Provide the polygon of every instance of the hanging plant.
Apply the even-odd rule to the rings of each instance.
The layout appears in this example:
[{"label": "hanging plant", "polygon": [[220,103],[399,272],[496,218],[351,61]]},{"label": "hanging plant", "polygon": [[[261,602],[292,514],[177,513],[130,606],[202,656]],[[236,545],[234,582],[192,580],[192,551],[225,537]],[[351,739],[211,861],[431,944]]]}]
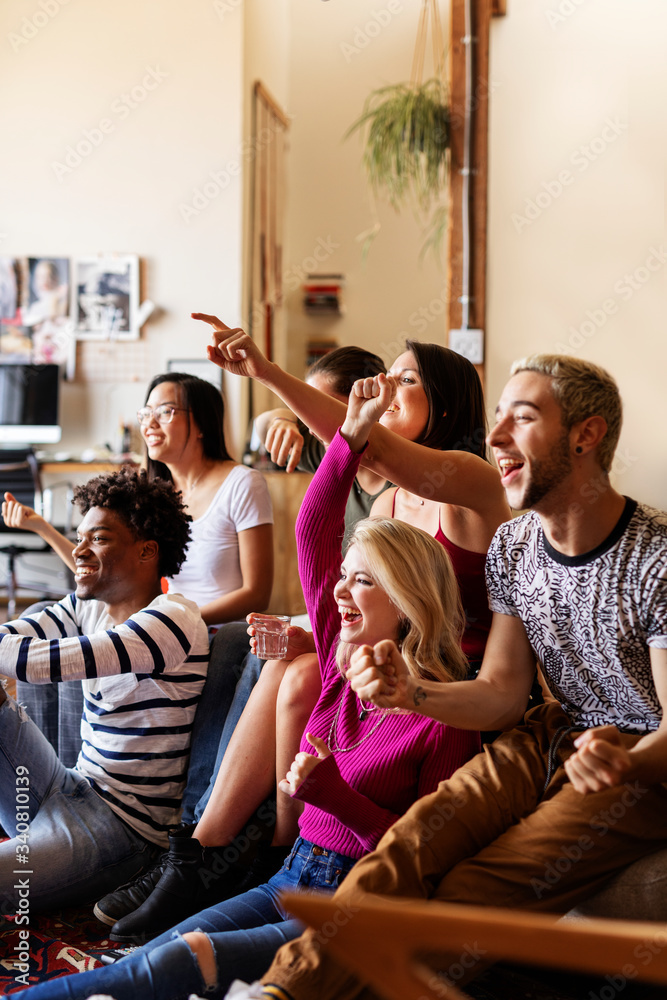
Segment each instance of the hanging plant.
[{"label": "hanging plant", "polygon": [[[449,178],[450,112],[444,75],[444,49],[437,10],[436,0],[423,0],[411,82],[392,85],[373,91],[366,100],[362,113],[346,133],[346,138],[359,130],[364,136],[363,162],[372,192],[384,196],[397,211],[409,205],[426,225],[427,238],[422,253],[429,247],[438,252],[446,229],[446,196]],[[429,15],[433,23],[434,61],[436,77],[421,83]],[[379,221],[365,236],[364,253],[379,230]]]},{"label": "hanging plant", "polygon": [[396,84],[373,91],[366,101],[362,114],[346,133],[346,138],[357,130],[366,130],[363,161],[370,184],[377,194],[385,195],[394,208],[399,209],[412,199],[419,210],[427,212],[446,186],[448,174],[448,154],[450,138],[450,124],[449,109],[442,99],[442,86],[438,80],[433,79],[416,88],[409,84]]}]

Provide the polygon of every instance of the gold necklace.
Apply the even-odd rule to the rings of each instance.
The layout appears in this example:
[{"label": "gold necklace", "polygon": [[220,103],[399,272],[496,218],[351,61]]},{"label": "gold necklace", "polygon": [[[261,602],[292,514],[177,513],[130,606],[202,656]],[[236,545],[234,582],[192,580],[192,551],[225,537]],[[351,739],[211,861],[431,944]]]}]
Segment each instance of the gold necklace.
[{"label": "gold necklace", "polygon": [[343,689],[339,703],[327,737],[327,744],[331,753],[340,752],[348,752],[358,747],[364,742],[378,729],[389,713],[389,710],[384,710],[371,730],[358,741],[350,746],[344,748],[337,745],[337,727],[339,718],[341,713],[345,695],[349,682],[347,682]]}]

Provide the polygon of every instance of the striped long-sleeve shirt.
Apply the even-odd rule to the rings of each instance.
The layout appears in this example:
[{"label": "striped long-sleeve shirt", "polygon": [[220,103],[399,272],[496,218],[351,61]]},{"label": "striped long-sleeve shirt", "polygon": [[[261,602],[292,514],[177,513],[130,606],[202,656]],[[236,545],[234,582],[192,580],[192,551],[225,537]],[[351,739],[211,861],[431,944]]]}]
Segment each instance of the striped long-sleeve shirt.
[{"label": "striped long-sleeve shirt", "polygon": [[76,679],[83,680],[82,748],[76,769],[89,780],[97,793],[128,825],[152,842],[167,846],[167,828],[177,822],[185,781],[195,712],[208,667],[209,648],[207,632],[196,605],[178,594],[162,595],[120,625],[114,625],[101,601],[80,601],[73,594],[39,614],[0,627],[0,673],[37,684]]}]

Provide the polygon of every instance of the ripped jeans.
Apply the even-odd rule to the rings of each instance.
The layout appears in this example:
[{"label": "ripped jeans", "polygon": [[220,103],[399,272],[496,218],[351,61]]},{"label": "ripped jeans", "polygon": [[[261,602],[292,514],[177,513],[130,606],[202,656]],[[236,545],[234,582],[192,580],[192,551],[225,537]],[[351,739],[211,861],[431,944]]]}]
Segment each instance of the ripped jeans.
[{"label": "ripped jeans", "polygon": [[0,915],[31,914],[96,900],[153,862],[160,849],[149,843],[116,815],[77,770],[65,768],[49,742],[13,699],[8,698],[0,707],[0,824],[12,839],[0,844]]},{"label": "ripped jeans", "polygon": [[[280,892],[304,889],[333,892],[354,865],[356,859],[323,849],[298,838],[279,872],[265,884],[194,915],[114,965],[52,980],[32,988],[33,1000],[84,1000],[92,994],[107,994],[118,1000],[185,1000],[192,993],[218,998],[224,997],[231,983],[237,978],[250,982],[257,979],[266,971],[279,947],[303,933],[304,925],[284,912],[279,900]],[[207,934],[214,950],[218,974],[217,986],[207,989],[194,956],[182,935],[194,931],[201,931]]]}]

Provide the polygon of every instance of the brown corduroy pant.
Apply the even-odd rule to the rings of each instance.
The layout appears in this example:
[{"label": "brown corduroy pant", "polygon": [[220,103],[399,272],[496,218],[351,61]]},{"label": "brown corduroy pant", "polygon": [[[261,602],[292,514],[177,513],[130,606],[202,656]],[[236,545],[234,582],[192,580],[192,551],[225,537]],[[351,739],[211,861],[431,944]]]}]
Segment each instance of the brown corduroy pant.
[{"label": "brown corduroy pant", "polygon": [[[557,703],[551,702],[529,711],[522,725],[500,736],[429,795],[417,801],[383,837],[376,850],[357,863],[333,897],[354,921],[353,905],[368,894],[528,909],[563,913],[588,896],[624,866],[667,845],[667,786],[631,782],[587,796],[577,793],[567,779],[562,763],[573,751],[575,733],[558,732],[571,724]],[[280,985],[296,1000],[375,1000],[378,996],[329,955],[318,932],[308,929],[301,937],[281,948],[262,982]],[[560,738],[555,768],[545,789],[549,769],[550,747]],[[625,736],[628,746],[641,737]]]}]

